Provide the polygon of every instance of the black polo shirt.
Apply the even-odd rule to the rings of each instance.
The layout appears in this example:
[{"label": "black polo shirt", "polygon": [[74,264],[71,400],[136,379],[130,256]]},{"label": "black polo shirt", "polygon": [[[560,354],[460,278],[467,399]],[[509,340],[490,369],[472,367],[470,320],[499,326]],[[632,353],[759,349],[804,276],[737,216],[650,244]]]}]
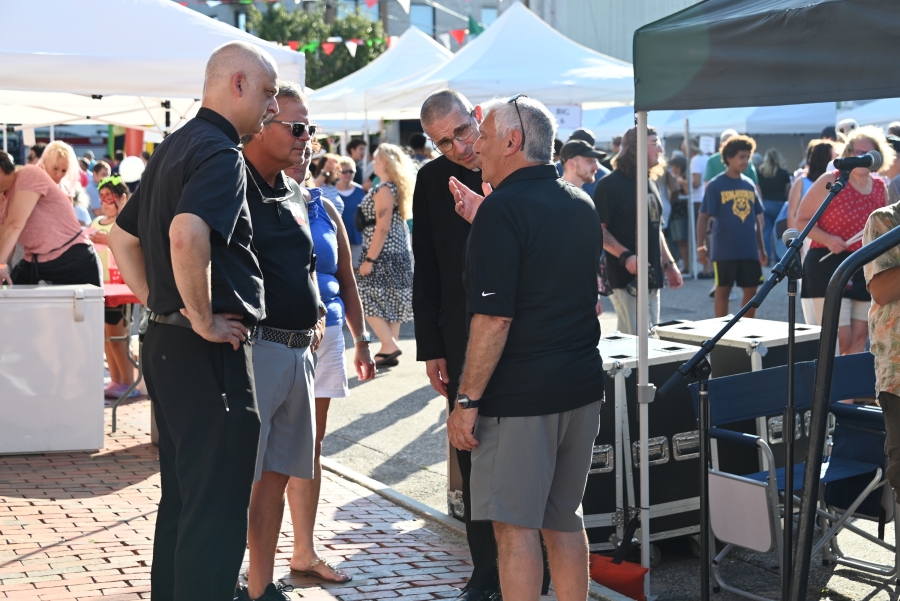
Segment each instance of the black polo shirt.
[{"label": "black polo shirt", "polygon": [[522,168],[507,177],[483,202],[474,220],[467,246],[464,281],[466,289],[468,315],[479,314],[513,318],[504,351],[483,395],[480,414],[493,417],[544,415],[568,411],[602,399],[604,380],[602,361],[597,347],[601,331],[595,310],[601,238],[600,220],[589,197],[580,189],[560,179],[553,164]]},{"label": "black polo shirt", "polygon": [[[601,222],[618,242],[633,252],[637,252],[637,188],[636,179],[628,177],[618,169],[597,183],[593,197]],[[656,185],[648,180],[649,195],[648,260],[650,266],[651,288],[660,288],[663,283],[663,272],[661,266],[660,231],[662,216],[662,207]],[[637,277],[619,264],[618,258],[606,252],[606,275],[611,286],[620,289],[625,288]]]},{"label": "black polo shirt", "polygon": [[[312,275],[315,270],[315,256],[307,209],[298,184],[280,172],[277,176],[275,188],[271,187],[248,161],[247,200],[254,228],[253,243],[264,277],[266,317],[259,325],[288,330],[302,330],[314,327],[318,319],[318,300],[316,284]],[[270,199],[286,199],[264,201],[263,197]]]},{"label": "black polo shirt", "polygon": [[236,129],[223,117],[210,109],[201,108],[196,117],[166,138],[153,154],[141,179],[141,184],[116,219],[117,226],[140,239],[144,255],[149,292],[148,306],[156,314],[171,314],[185,307],[176,286],[171,259],[169,230],[174,216],[186,213],[198,216],[210,227],[212,312],[244,315],[246,324],[255,324],[265,316],[262,274],[251,246],[252,231],[249,210],[245,199],[246,170]]}]

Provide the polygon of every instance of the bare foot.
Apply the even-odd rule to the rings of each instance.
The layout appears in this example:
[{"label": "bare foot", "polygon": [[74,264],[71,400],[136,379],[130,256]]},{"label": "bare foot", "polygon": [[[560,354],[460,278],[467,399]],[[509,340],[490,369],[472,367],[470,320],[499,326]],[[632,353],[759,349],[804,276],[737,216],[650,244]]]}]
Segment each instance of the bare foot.
[{"label": "bare foot", "polygon": [[350,581],[352,577],[328,561],[318,556],[312,563],[304,568],[298,568],[292,560],[290,565],[290,569],[293,574],[304,576],[313,577],[329,582],[342,583]]}]

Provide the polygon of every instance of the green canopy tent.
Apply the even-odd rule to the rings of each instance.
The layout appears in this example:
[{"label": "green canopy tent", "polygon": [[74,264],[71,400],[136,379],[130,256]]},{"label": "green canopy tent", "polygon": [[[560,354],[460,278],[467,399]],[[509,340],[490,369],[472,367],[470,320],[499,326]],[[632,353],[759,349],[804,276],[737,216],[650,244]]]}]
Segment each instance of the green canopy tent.
[{"label": "green canopy tent", "polygon": [[[900,2],[889,0],[707,0],[639,29],[634,36],[635,109],[638,132],[647,130],[647,111],[762,106],[900,97],[900,78],[895,77],[895,53],[900,47]],[[655,387],[648,382],[648,314],[638,311],[639,348],[638,391],[640,406],[641,465],[647,465],[648,405],[655,397]],[[801,537],[798,541],[792,598],[805,598],[809,561],[809,543]],[[648,188],[638,184],[638,265],[646,261],[648,232]],[[649,566],[649,495],[646,487],[641,488],[642,565]],[[637,136],[637,173],[647,172],[647,137]],[[638,307],[648,306],[648,271],[638,271]],[[645,580],[645,592],[649,593],[649,580]]]}]

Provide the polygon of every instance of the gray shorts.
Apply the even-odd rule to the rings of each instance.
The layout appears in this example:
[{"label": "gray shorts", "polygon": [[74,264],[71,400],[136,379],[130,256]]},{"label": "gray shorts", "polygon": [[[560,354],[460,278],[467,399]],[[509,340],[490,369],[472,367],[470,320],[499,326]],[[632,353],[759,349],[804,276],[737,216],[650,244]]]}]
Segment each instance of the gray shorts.
[{"label": "gray shorts", "polygon": [[479,417],[474,434],[480,444],[473,450],[471,476],[472,520],[487,520],[536,529],[546,529],[565,532],[578,532],[584,528],[581,504],[590,467],[594,441],[600,431],[600,401],[570,411],[542,416],[493,418]]},{"label": "gray shorts", "polygon": [[261,426],[255,475],[255,482],[260,479],[264,470],[310,480],[313,476],[315,435],[315,407],[313,382],[315,374],[315,356],[308,347],[299,349],[255,338],[253,349],[254,373]]}]

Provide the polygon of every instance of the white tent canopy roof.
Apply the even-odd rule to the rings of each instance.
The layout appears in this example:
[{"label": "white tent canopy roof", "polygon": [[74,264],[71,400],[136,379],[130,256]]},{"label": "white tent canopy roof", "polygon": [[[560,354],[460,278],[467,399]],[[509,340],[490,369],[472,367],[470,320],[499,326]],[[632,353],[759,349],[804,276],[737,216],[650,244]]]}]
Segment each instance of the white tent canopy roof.
[{"label": "white tent canopy roof", "polygon": [[428,94],[440,88],[449,87],[459,91],[473,102],[480,102],[496,96],[509,96],[524,93],[548,105],[562,105],[600,102],[615,105],[633,103],[633,70],[630,64],[581,46],[558,32],[521,4],[517,2],[505,11],[491,26],[461,49],[452,60],[422,77],[414,77],[402,84],[388,84],[369,91],[368,106],[370,111],[419,108]]},{"label": "white tent canopy roof", "polygon": [[[49,125],[103,123],[141,129],[150,126],[161,132],[165,125],[165,110],[162,106],[164,99],[156,97],[118,96],[105,96],[101,98],[93,98],[83,95],[53,92],[0,91],[0,120],[6,123],[14,123],[29,127],[39,127]],[[179,99],[170,101],[170,121],[172,130],[181,122],[194,116],[199,108],[200,102],[193,99]]]},{"label": "white tent canopy roof", "polygon": [[[212,50],[228,41],[241,40],[262,46],[276,59],[281,77],[300,82],[304,82],[305,66],[304,54],[263,41],[247,33],[168,0],[93,0],[88,4],[66,0],[42,0],[23,2],[5,2],[3,6],[4,35],[0,40],[1,90],[59,92],[89,95],[121,95],[166,98],[199,98],[202,93],[205,65]],[[97,38],[95,43],[88,42],[92,35]],[[0,121],[12,121],[0,114]],[[74,43],[79,35],[84,43]]]},{"label": "white tent canopy roof", "polygon": [[874,125],[886,127],[892,122],[900,120],[900,99],[896,98],[877,100],[852,109],[840,112],[837,117],[838,120],[852,118],[860,125]]},{"label": "white tent canopy roof", "polygon": [[367,90],[399,79],[398,74],[413,74],[425,72],[448,62],[453,56],[452,52],[415,27],[409,27],[393,46],[369,64],[357,71],[310,94],[310,113],[316,121],[328,119],[335,120],[343,119],[345,114],[362,114],[366,112],[365,99]]}]

